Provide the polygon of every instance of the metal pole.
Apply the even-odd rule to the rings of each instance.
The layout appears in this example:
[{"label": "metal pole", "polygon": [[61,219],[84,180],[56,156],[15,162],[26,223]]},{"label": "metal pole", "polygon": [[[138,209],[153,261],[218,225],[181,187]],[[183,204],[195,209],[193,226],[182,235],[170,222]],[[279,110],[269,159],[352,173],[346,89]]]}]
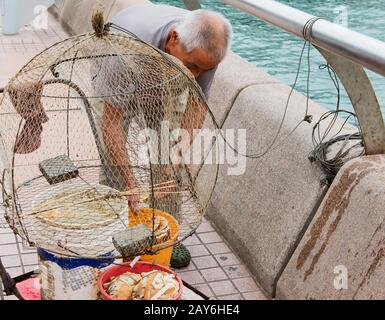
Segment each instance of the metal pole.
[{"label": "metal pole", "polygon": [[[326,50],[342,56],[360,64],[373,71],[385,76],[385,43],[365,35],[355,32],[340,25],[321,19],[314,23],[311,36],[311,42],[315,45]],[[303,30],[307,22],[316,16],[304,12],[273,0],[222,0],[223,2],[238,8],[242,10],[301,38],[303,38]]]}]

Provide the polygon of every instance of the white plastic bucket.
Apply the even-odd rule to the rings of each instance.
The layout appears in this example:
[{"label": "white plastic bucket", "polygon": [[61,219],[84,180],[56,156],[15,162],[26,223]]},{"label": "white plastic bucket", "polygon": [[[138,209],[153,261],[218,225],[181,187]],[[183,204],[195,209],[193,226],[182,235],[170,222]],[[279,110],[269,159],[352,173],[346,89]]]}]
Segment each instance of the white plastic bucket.
[{"label": "white plastic bucket", "polygon": [[97,260],[93,260],[81,258],[70,258],[58,255],[38,248],[40,278],[41,296],[42,300],[97,300],[99,291],[98,286],[98,280],[101,273],[114,262],[114,258],[110,258],[112,253],[107,253],[103,255],[104,259]]},{"label": "white plastic bucket", "polygon": [[[126,199],[114,199],[109,201],[109,205],[120,215],[118,219],[114,214],[99,221],[91,209],[86,219],[87,210],[82,210],[83,219],[74,221],[70,219],[58,220],[36,215],[30,215],[24,219],[24,224],[29,236],[38,248],[39,263],[41,286],[41,296],[43,300],[96,300],[98,296],[98,279],[101,272],[114,262],[114,256],[118,255],[112,241],[112,235],[128,226],[128,205]],[[68,193],[76,193],[93,188],[102,194],[116,191],[109,187],[98,184],[91,184],[76,180],[70,180],[60,184],[49,186],[34,197],[32,204],[32,210],[37,209],[39,205],[56,196]],[[65,249],[58,244],[65,244]],[[75,215],[72,219],[78,219]],[[71,258],[67,255],[71,253]]]}]

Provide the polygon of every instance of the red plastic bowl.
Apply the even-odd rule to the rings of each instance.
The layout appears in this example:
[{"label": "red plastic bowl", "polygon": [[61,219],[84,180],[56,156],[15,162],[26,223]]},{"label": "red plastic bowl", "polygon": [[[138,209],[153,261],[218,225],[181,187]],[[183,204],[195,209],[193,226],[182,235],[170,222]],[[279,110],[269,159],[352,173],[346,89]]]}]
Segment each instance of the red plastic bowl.
[{"label": "red plastic bowl", "polygon": [[180,300],[183,290],[183,282],[177,274],[171,270],[163,266],[150,263],[151,262],[145,262],[139,261],[132,269],[130,266],[130,262],[128,262],[118,265],[113,266],[109,268],[100,276],[98,284],[100,292],[102,295],[104,300],[118,300],[111,297],[105,290],[103,286],[106,283],[110,282],[112,277],[116,277],[124,273],[129,272],[140,274],[143,272],[149,272],[155,270],[166,272],[172,274],[174,274],[176,279],[179,283],[179,293],[175,296],[173,300]]},{"label": "red plastic bowl", "polygon": [[22,297],[26,300],[41,300],[40,287],[39,279],[37,278],[31,278],[29,279],[24,281],[20,283],[16,284],[16,286],[18,290]]}]

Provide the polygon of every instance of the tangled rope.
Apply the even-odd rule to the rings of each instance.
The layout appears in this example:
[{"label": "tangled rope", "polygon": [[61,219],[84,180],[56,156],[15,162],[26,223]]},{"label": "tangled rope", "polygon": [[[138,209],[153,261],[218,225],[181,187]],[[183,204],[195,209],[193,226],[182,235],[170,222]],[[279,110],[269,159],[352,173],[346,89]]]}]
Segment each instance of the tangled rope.
[{"label": "tangled rope", "polygon": [[[327,69],[330,77],[337,91],[337,96],[336,109],[332,111],[329,111],[322,115],[318,122],[314,126],[312,134],[312,138],[314,149],[309,156],[309,160],[318,164],[322,168],[326,175],[326,179],[331,183],[342,166],[349,160],[355,157],[364,155],[364,147],[363,140],[356,114],[352,112],[340,109],[341,96],[339,82],[336,74],[332,67],[328,65],[320,65],[318,69]],[[340,134],[348,122],[353,120],[358,128],[358,131],[350,134]],[[345,115],[346,118],[337,131],[332,137],[328,138],[333,128],[335,128],[339,115]],[[321,124],[327,121],[330,121],[323,132],[321,132]],[[335,148],[335,155],[330,158],[330,152],[332,148]],[[348,146],[350,141],[359,141],[356,143]],[[339,148],[335,145],[342,143]],[[359,151],[355,154],[354,154],[355,150]]]}]

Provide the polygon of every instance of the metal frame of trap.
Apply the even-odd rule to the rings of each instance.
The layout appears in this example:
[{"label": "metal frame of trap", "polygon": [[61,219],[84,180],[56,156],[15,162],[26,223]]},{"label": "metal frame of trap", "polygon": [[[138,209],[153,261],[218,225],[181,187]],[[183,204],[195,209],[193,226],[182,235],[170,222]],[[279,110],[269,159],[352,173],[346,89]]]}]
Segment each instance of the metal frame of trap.
[{"label": "metal frame of trap", "polygon": [[[44,83],[44,85],[58,84],[62,84],[66,85],[77,93],[84,104],[85,109],[95,141],[98,152],[102,154],[101,142],[92,110],[91,104],[84,93],[79,86],[78,86],[73,82],[69,80],[60,79],[57,71],[56,73],[56,67],[61,63],[66,62],[66,59],[51,66],[50,70],[56,79],[49,80]],[[17,284],[29,279],[35,277],[39,274],[38,270],[33,271],[13,278],[8,274],[0,258],[0,298],[5,294],[7,296],[15,295],[19,300],[24,300],[23,296],[20,293],[16,286]],[[183,282],[184,286],[199,296],[204,300],[210,300],[207,296],[193,287],[193,286],[184,281]],[[13,195],[14,199],[7,194],[2,187],[4,201],[3,206],[6,211],[9,206],[9,202],[16,200],[16,195]],[[189,175],[188,177],[191,183],[194,184],[193,178]],[[192,230],[190,234],[184,237],[185,239],[196,231]],[[0,93],[4,93],[5,89],[0,87]],[[80,58],[81,59],[94,58],[91,55],[90,57]],[[200,96],[204,96],[199,87]],[[153,48],[158,52],[162,53],[159,49]],[[176,243],[180,243],[183,239],[179,239]],[[111,27],[111,24],[107,24],[106,28]],[[163,249],[172,245],[170,245],[160,248]],[[216,179],[218,175],[218,165],[217,170]],[[198,172],[202,169],[202,165],[201,165]],[[18,206],[16,204],[16,210],[18,210]],[[7,215],[5,214],[8,225]],[[1,176],[0,181],[4,181],[3,180]],[[41,179],[42,176],[36,177]],[[23,185],[29,182],[28,180]],[[128,30],[122,30],[125,32]]]},{"label": "metal frame of trap", "polygon": [[[21,275],[13,278],[10,276],[3,264],[0,257],[0,297],[7,296],[14,296],[21,300],[25,300],[25,299],[18,290],[16,285],[25,281],[32,278],[36,278],[39,273],[38,269]],[[84,93],[82,91],[76,84],[70,81],[61,79],[53,80],[45,82],[46,85],[58,83],[62,83],[67,85],[78,93],[84,103],[88,118],[90,122],[91,129],[93,133],[98,150],[100,151],[100,140],[94,119],[91,109],[92,109],[90,104]],[[184,286],[199,296],[204,300],[209,300],[209,298],[203,293],[198,290],[188,283],[182,279]],[[55,67],[58,65],[53,65],[51,68],[51,72],[55,75]],[[4,88],[0,88],[0,93],[4,93]]]}]

